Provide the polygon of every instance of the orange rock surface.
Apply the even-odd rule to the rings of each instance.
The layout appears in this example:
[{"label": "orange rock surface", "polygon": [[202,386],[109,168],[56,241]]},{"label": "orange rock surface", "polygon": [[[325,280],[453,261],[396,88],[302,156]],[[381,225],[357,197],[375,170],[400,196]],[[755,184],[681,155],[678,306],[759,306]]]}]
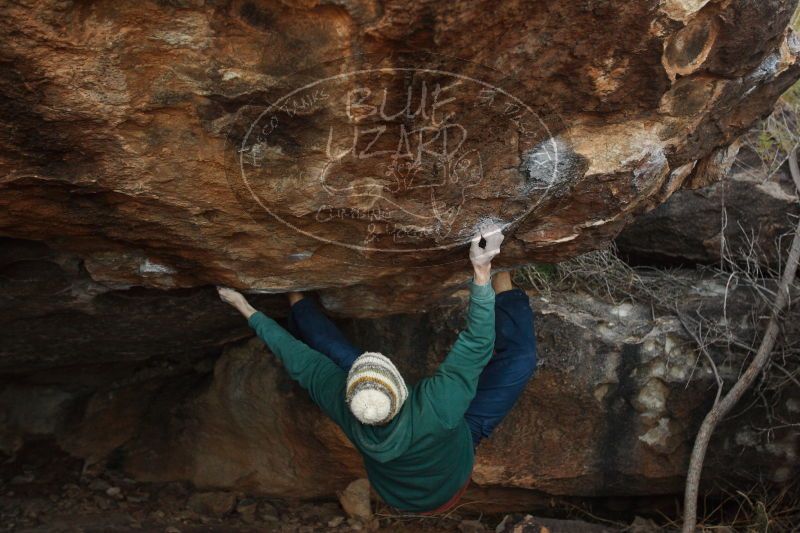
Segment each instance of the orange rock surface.
[{"label": "orange rock surface", "polygon": [[507,242],[498,266],[510,267],[535,261],[558,261],[606,244],[636,214],[660,204],[764,112],[799,75],[797,38],[787,28],[795,0],[580,2],[554,0],[529,2],[370,0],[279,2],[185,0],[125,3],[44,1],[2,4],[0,16],[0,236],[44,241],[53,249],[79,255],[93,280],[109,287],[179,288],[218,284],[268,292],[320,288],[326,306],[344,315],[375,315],[423,309],[444,297],[469,278],[464,243],[487,218],[506,223]]}]

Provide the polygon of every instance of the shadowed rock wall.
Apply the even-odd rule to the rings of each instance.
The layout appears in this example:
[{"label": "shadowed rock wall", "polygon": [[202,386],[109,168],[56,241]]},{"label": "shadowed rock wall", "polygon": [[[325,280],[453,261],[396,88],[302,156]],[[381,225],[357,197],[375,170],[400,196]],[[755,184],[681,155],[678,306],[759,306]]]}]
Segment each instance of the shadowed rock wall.
[{"label": "shadowed rock wall", "polygon": [[[30,373],[4,388],[0,398],[6,418],[0,433],[5,452],[13,452],[25,439],[53,436],[66,451],[93,464],[117,467],[136,479],[150,481],[190,480],[197,486],[292,498],[331,497],[363,472],[360,458],[339,430],[288,377],[258,338],[230,345],[218,359],[159,358],[123,368],[115,364],[87,375],[86,369]],[[653,311],[649,304],[613,304],[581,294],[553,293],[548,298],[531,296],[540,350],[538,372],[509,416],[479,448],[470,498],[482,509],[519,509],[552,495],[567,497],[623,497],[680,494],[693,435],[714,397],[716,385],[710,368],[674,314]],[[742,410],[720,428],[708,454],[706,480],[735,482],[757,477],[784,483],[798,473],[796,450],[800,434],[790,426],[767,432],[757,430],[769,423],[761,402],[746,401]],[[464,324],[464,292],[458,293],[460,303],[435,310],[426,315],[400,315],[378,319],[343,321],[342,326],[358,346],[392,355],[410,384],[435,370]],[[676,295],[682,313],[700,313],[712,321],[722,317],[725,289],[723,281],[693,275],[693,284]],[[767,398],[772,419],[797,420],[798,396],[788,388]],[[728,316],[743,316],[756,301],[744,289],[730,293],[726,304]],[[733,380],[742,362],[713,351],[724,379]]]}]

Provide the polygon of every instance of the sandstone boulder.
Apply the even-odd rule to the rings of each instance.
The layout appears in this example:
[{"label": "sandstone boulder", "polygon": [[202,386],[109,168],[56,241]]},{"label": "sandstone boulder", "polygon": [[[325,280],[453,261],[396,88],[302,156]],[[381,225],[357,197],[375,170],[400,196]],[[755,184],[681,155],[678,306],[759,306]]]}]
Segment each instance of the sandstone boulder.
[{"label": "sandstone boulder", "polygon": [[704,263],[719,264],[723,257],[740,262],[747,258],[765,266],[774,266],[785,260],[800,210],[796,188],[786,165],[771,175],[761,170],[762,164],[751,149],[744,148],[734,161],[729,161],[721,171],[725,178],[695,189],[679,190],[666,202],[651,212],[641,215],[617,237],[616,242],[621,252],[637,261],[652,264],[685,264]]},{"label": "sandstone boulder", "polygon": [[[359,346],[391,354],[411,384],[434,370],[464,323],[467,239],[486,221],[504,223],[507,239],[497,267],[560,261],[604,245],[637,215],[673,198],[617,241],[630,255],[687,262],[715,262],[721,228],[715,215],[723,194],[741,222],[761,230],[765,242],[782,232],[795,198],[782,179],[757,182],[737,172],[724,184],[711,183],[730,169],[733,142],[800,76],[800,42],[788,27],[795,0],[651,0],[632,2],[351,0],[284,2],[269,0],[122,2],[32,1],[0,4],[0,440],[0,451],[11,456],[32,441],[51,438],[89,469],[114,468],[142,481],[188,480],[199,488],[221,503],[207,514],[230,513],[237,503],[221,490],[287,498],[332,498],[364,474],[360,459],[341,433],[290,379],[235,312],[220,302],[212,286],[222,284],[247,290],[254,305],[279,318],[287,311],[281,291],[312,288]],[[483,509],[524,509],[553,497],[627,497],[680,493],[691,439],[715,392],[712,373],[675,313],[654,300],[609,301],[577,291],[530,295],[537,314],[540,369],[511,415],[480,448],[468,499]],[[750,402],[717,432],[707,460],[707,482],[755,477],[783,482],[798,474],[798,434],[792,422],[765,432],[763,420],[797,420],[800,399],[789,389],[755,391],[769,402]],[[717,279],[700,276],[673,289],[681,313],[704,311],[716,324],[735,316],[737,333],[757,335],[747,316],[760,300],[736,288],[729,298]],[[726,379],[735,379],[743,360],[713,352]],[[797,338],[799,320],[787,320],[786,337]],[[253,515],[252,503],[240,504],[240,514]]]},{"label": "sandstone boulder", "polygon": [[302,1],[291,6],[278,1],[90,3],[44,0],[31,3],[3,3],[0,17],[0,235],[46,242],[57,251],[76,254],[92,281],[113,287],[186,288],[214,284],[271,292],[317,287],[330,308],[347,316],[416,311],[441,300],[469,277],[464,243],[487,218],[506,224],[508,237],[500,266],[558,261],[604,245],[637,213],[654,207],[680,188],[696,164],[746,130],[800,74],[797,38],[786,28],[797,3],[793,0],[582,2],[424,2],[393,0]]}]

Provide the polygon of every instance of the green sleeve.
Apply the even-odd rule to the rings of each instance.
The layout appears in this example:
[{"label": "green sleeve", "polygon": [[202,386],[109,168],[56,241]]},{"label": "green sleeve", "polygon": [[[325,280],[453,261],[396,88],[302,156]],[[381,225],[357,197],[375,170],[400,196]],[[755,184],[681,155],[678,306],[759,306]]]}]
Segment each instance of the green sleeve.
[{"label": "green sleeve", "polygon": [[459,424],[476,393],[478,380],[483,369],[492,356],[495,339],[495,294],[490,282],[482,286],[472,282],[470,286],[470,299],[467,328],[459,334],[453,347],[434,375],[422,381],[420,389],[431,410],[445,427],[452,428]]},{"label": "green sleeve", "polygon": [[346,373],[327,357],[297,339],[273,320],[259,310],[248,318],[248,323],[257,335],[282,362],[289,375],[308,391],[313,401],[346,432],[350,414],[345,401]]}]

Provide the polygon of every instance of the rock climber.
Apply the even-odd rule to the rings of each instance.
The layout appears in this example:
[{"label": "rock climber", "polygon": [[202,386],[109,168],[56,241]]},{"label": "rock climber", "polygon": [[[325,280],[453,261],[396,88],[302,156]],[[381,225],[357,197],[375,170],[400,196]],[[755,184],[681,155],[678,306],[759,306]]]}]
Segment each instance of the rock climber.
[{"label": "rock climber", "polygon": [[491,261],[499,252],[503,236],[500,227],[493,226],[473,238],[469,254],[475,272],[469,285],[470,297],[467,325],[435,373],[408,387],[392,361],[380,353],[361,350],[352,345],[312,299],[299,292],[289,293],[290,312],[286,329],[250,305],[239,291],[219,287],[221,299],[235,307],[283,364],[290,376],[308,391],[314,402],[339,426],[362,456],[371,486],[387,504],[402,512],[437,514],[454,507],[468,486],[473,468],[475,448],[482,439],[488,437],[512,407],[535,371],[537,359],[532,310],[526,293],[513,286],[508,272],[499,272],[491,279]]}]

